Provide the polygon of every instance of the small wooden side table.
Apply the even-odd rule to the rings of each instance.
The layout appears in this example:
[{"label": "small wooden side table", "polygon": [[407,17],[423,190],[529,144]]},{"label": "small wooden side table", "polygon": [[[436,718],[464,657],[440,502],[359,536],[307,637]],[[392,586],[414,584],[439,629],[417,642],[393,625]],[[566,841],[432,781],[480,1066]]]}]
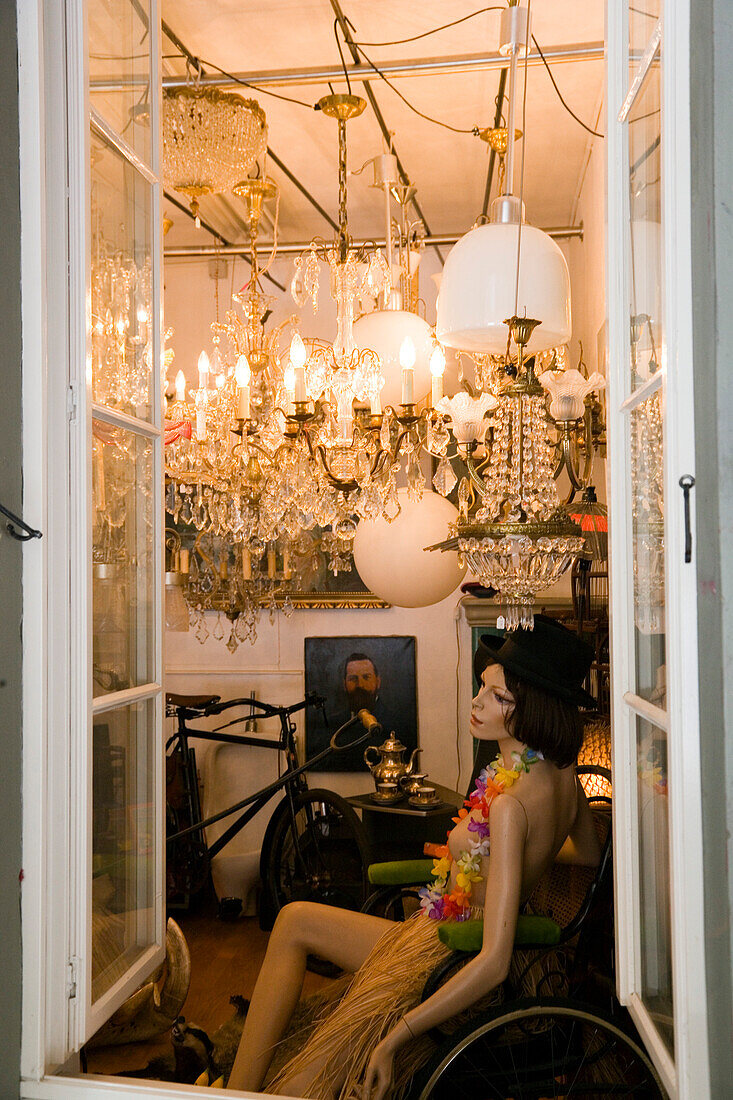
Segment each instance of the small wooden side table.
[{"label": "small wooden side table", "polygon": [[431,808],[417,808],[410,806],[406,797],[396,804],[384,805],[373,802],[369,793],[352,796],[346,800],[360,812],[370,848],[371,862],[419,858],[423,857],[423,846],[426,841],[440,844],[445,843],[447,831],[454,826],[452,819],[463,804],[464,795],[449,788],[430,783],[436,787],[436,793],[441,800],[440,804]]}]

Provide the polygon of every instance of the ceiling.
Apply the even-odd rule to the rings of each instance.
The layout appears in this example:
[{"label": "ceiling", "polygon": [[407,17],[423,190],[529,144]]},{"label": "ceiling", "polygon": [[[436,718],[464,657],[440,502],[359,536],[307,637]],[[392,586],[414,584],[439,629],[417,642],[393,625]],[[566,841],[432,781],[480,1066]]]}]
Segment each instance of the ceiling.
[{"label": "ceiling", "polygon": [[[340,65],[334,32],[334,6],[327,0],[163,0],[162,19],[186,50],[203,61],[204,72],[214,75],[216,65],[233,74],[332,67]],[[430,234],[465,233],[482,211],[488,164],[488,147],[471,133],[455,133],[415,115],[385,82],[376,78],[368,84],[408,178],[417,188],[417,200]],[[528,222],[544,227],[569,225],[575,216],[577,194],[592,137],[564,109],[542,64],[528,65],[525,126],[518,106],[517,125],[526,131],[524,197]],[[355,29],[351,32],[377,66],[390,61],[496,53],[501,13],[491,11],[419,41],[392,46],[365,45],[411,37],[477,10],[464,0],[387,3],[382,0],[344,0],[341,9]],[[259,102],[268,115],[269,147],[332,218],[337,218],[337,125],[311,106],[330,90],[326,83],[271,85],[270,91],[303,100],[306,105],[281,101],[261,88],[240,91]],[[460,129],[492,125],[500,74],[497,69],[459,73],[390,77],[397,90],[422,112]],[[542,49],[602,42],[604,34],[604,0],[532,0],[532,30]],[[596,130],[601,113],[604,73],[603,59],[550,63],[565,101],[583,121]],[[333,232],[327,221],[270,158],[266,171],[280,186],[279,224],[281,241],[302,241]],[[369,170],[349,178],[349,223],[353,236],[384,236],[383,206]],[[349,171],[356,169],[383,150],[382,132],[371,105],[348,125]],[[232,244],[247,239],[238,201],[231,197],[202,199],[203,220]],[[165,247],[210,244],[214,239],[168,201],[163,208],[174,222]],[[164,74],[184,76],[186,68],[170,38],[164,35]],[[332,82],[334,91],[346,91],[344,80]],[[364,84],[356,81],[353,90],[364,95]],[[517,145],[517,184],[522,144]],[[342,46],[348,64],[353,64],[348,48]]]}]

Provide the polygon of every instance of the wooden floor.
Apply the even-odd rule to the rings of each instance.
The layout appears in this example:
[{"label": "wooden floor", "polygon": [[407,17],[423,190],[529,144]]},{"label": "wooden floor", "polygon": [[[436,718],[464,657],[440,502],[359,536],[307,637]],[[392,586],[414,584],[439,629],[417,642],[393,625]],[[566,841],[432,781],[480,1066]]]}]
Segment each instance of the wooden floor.
[{"label": "wooden floor", "polygon": [[[223,922],[217,919],[215,902],[206,902],[196,913],[174,912],[170,914],[178,923],[186,937],[191,957],[191,980],[188,995],[182,1013],[189,1023],[195,1023],[211,1035],[235,1012],[228,999],[233,995],[251,996],[265,952],[269,935],[260,929],[257,917],[245,917],[232,922]],[[88,1050],[88,1073],[113,1074],[146,1066],[152,1057],[171,1052],[171,1040],[166,1032],[157,1039],[140,1043]],[[329,979],[307,972],[303,992],[307,995],[328,983]]]}]

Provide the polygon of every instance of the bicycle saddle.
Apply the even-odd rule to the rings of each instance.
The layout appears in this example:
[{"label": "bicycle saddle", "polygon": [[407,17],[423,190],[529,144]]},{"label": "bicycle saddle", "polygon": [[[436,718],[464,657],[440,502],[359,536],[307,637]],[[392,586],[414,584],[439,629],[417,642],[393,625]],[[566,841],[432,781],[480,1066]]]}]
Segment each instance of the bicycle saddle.
[{"label": "bicycle saddle", "polygon": [[171,693],[166,693],[166,703],[171,706],[195,709],[201,709],[220,701],[220,695],[183,695]]}]

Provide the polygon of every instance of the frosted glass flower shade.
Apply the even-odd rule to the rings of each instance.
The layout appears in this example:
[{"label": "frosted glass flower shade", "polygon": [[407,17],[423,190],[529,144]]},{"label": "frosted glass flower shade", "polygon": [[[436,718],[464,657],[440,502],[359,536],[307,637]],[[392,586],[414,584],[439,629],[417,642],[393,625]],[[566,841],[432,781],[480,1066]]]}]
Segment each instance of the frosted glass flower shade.
[{"label": "frosted glass flower shade", "polygon": [[457,552],[426,552],[425,548],[449,537],[449,523],[458,519],[458,511],[452,503],[435,493],[426,491],[420,501],[410,501],[405,488],[398,491],[401,508],[399,516],[391,523],[384,519],[363,520],[359,523],[354,541],[354,561],[361,578],[373,593],[392,604],[403,607],[421,607],[439,602],[451,594],[461,582],[465,574],[465,566],[459,566]]},{"label": "frosted glass flower shade", "polygon": [[409,337],[414,345],[416,356],[414,367],[414,396],[417,401],[431,391],[430,359],[434,346],[431,328],[424,320],[415,314],[404,310],[378,310],[360,317],[355,323],[353,329],[354,341],[359,350],[370,349],[379,355],[385,380],[381,395],[382,406],[390,405],[399,406],[402,392],[402,367],[400,363],[400,349],[404,340]]},{"label": "frosted glass flower shade", "polygon": [[[470,352],[503,354],[506,349],[508,332],[505,320],[515,314],[515,289],[518,224],[490,223],[472,229],[454,245],[445,262],[437,304],[436,336],[443,345]],[[534,330],[528,344],[529,353],[545,350],[567,342],[571,335],[570,281],[568,267],[560,248],[546,233],[535,227],[522,224],[519,292],[516,313],[542,321]]]}]

